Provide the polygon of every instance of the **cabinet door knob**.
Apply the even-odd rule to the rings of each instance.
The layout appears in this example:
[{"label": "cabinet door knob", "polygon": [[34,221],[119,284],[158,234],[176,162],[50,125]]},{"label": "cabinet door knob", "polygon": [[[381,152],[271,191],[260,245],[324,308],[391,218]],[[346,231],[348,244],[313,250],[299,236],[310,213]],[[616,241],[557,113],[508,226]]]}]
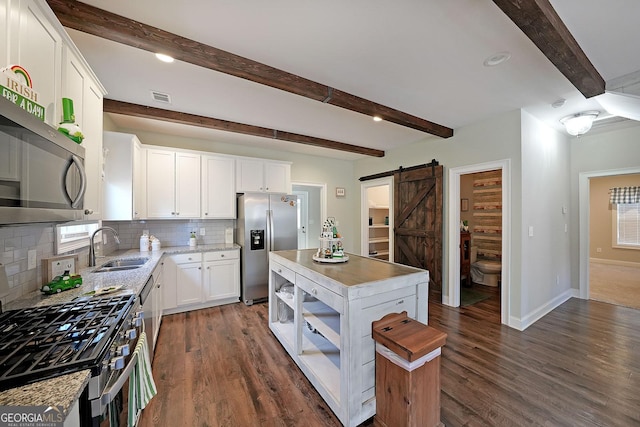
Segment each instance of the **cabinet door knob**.
[{"label": "cabinet door knob", "polygon": [[316,288],[312,288],[311,291],[311,292],[313,295],[317,295],[317,290]]},{"label": "cabinet door knob", "polygon": [[175,215],[175,212],[171,212],[171,215]]},{"label": "cabinet door knob", "polygon": [[277,273],[282,273],[282,270],[280,269],[276,270],[279,272]]},{"label": "cabinet door knob", "polygon": [[208,212],[205,212],[205,216],[209,215],[208,214]]},{"label": "cabinet door knob", "polygon": [[221,258],[224,258],[225,255],[223,254],[221,254]]},{"label": "cabinet door knob", "polygon": [[198,267],[199,270],[201,270],[201,267]]}]

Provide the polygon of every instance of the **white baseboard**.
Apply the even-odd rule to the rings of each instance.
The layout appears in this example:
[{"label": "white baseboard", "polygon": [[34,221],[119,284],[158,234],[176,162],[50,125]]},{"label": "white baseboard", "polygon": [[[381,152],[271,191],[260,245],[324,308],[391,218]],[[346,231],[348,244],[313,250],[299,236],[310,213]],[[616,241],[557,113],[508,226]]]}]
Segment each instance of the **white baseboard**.
[{"label": "white baseboard", "polygon": [[572,297],[579,297],[579,290],[571,288],[544,304],[540,307],[522,318],[510,317],[509,320],[509,326],[521,331],[523,331],[537,321]]},{"label": "white baseboard", "polygon": [[591,258],[588,260],[592,263],[604,264],[611,265],[623,266],[640,268],[640,263],[627,261],[615,260],[605,259],[595,258]]}]

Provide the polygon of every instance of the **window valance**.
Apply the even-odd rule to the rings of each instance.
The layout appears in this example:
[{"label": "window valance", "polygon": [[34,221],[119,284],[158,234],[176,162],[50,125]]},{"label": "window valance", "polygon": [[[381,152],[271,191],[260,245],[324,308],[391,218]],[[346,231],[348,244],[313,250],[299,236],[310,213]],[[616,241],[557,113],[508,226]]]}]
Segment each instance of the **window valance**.
[{"label": "window valance", "polygon": [[640,203],[640,187],[636,186],[632,186],[630,187],[616,187],[610,189],[610,204],[631,204]]}]

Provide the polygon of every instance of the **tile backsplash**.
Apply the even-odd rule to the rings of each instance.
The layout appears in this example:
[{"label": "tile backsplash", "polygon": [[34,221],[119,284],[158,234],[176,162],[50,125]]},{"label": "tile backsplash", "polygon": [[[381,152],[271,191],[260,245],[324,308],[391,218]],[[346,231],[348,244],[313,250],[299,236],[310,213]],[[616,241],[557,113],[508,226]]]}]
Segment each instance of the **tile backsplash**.
[{"label": "tile backsplash", "polygon": [[[3,304],[39,289],[42,284],[42,259],[54,256],[54,224],[30,224],[32,225],[0,227],[0,263],[4,265],[10,291],[4,295],[0,289],[0,299]],[[139,239],[144,230],[149,230],[150,234],[158,238],[161,242],[162,247],[179,246],[187,246],[191,231],[195,231],[198,245],[223,243],[225,239],[225,228],[235,228],[236,220],[150,220],[146,221],[104,221],[103,225],[111,226],[118,231],[121,244],[116,245],[112,235],[107,232],[107,243],[103,249],[96,244],[96,254],[108,254],[118,249],[139,249]],[[75,251],[79,256],[79,268],[88,266],[88,247]],[[36,267],[29,269],[28,259],[33,250],[36,255]],[[200,234],[204,230],[204,236]]]}]

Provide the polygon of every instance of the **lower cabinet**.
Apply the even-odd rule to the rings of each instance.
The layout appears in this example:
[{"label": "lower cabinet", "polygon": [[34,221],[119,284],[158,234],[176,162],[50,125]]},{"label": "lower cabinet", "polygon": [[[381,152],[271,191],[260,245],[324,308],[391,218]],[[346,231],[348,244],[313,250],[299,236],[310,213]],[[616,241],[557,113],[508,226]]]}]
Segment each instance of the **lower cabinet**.
[{"label": "lower cabinet", "polygon": [[240,280],[239,249],[233,249],[200,253],[177,254],[168,256],[164,264],[163,288],[164,306],[164,313],[168,314],[181,312],[240,301]]},{"label": "lower cabinet", "polygon": [[154,283],[154,288],[152,294],[152,307],[153,305],[152,314],[153,312],[152,325],[153,340],[152,342],[154,350],[155,348],[160,328],[163,311],[163,270],[164,268],[162,264],[156,268],[153,273]]},{"label": "lower cabinet", "polygon": [[205,300],[209,301],[224,300],[228,298],[238,299],[240,295],[240,272],[239,249],[232,251],[223,251],[209,252],[204,254],[204,280]]}]

